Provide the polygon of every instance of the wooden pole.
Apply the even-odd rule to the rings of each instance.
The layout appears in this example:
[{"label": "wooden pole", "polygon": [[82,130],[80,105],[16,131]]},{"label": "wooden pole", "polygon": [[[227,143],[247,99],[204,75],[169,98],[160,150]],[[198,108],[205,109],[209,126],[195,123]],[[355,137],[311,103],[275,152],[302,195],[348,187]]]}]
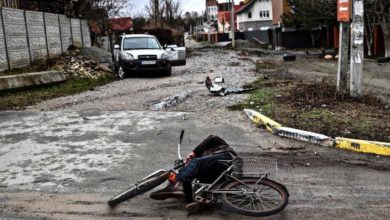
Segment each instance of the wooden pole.
[{"label": "wooden pole", "polygon": [[353,17],[351,37],[351,55],[350,74],[351,72],[350,81],[350,94],[352,97],[361,98],[363,94],[363,88],[362,90],[363,82],[363,72],[364,50],[364,7],[363,0],[353,0]]}]

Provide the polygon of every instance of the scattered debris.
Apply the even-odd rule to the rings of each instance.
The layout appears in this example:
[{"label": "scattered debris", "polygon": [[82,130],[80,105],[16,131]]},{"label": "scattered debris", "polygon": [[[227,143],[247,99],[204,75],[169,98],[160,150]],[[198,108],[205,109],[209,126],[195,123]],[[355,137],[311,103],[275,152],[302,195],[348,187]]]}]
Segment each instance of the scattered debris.
[{"label": "scattered debris", "polygon": [[224,83],[225,82],[223,77],[216,77],[215,79],[214,77],[214,82],[217,83]]},{"label": "scattered debris", "polygon": [[248,88],[250,89],[236,88],[225,88],[217,84],[213,84],[209,76],[207,76],[205,82],[205,84],[208,90],[214,95],[221,96],[225,96],[231,94],[239,94],[251,91],[252,90],[254,89]]},{"label": "scattered debris", "polygon": [[334,58],[333,55],[328,54],[324,56],[324,59],[333,59]]},{"label": "scattered debris", "polygon": [[[185,92],[183,92],[181,93],[176,95],[172,97],[167,98],[165,99],[161,102],[152,106],[152,110],[157,110],[157,111],[166,109],[170,107],[175,106],[179,103],[183,101],[189,97],[190,96],[189,93]],[[183,120],[185,120],[184,118]]]},{"label": "scattered debris", "polygon": [[305,142],[307,142],[324,146],[333,146],[334,144],[334,140],[330,137],[320,134],[312,132],[305,131],[297,129],[286,127],[279,127],[274,130],[274,134],[279,135],[277,136],[285,137]]},{"label": "scattered debris", "polygon": [[98,78],[107,73],[105,72],[111,73],[113,72],[107,64],[103,63],[97,64],[98,62],[81,55],[79,49],[75,49],[73,50],[68,50],[67,52],[60,56],[55,65],[59,69],[63,69],[65,74],[68,74],[72,76],[77,76],[83,78]]},{"label": "scattered debris", "polygon": [[295,61],[296,59],[296,55],[291,55],[287,53],[284,53],[283,58],[284,61]]},{"label": "scattered debris", "polygon": [[390,62],[390,57],[380,57],[377,59],[377,63],[385,63]]}]

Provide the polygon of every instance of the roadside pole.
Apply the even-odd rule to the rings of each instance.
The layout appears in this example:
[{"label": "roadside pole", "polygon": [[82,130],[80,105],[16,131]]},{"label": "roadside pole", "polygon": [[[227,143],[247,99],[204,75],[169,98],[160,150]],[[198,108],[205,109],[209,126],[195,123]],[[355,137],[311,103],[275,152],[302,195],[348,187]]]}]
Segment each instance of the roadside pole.
[{"label": "roadside pole", "polygon": [[350,96],[359,98],[362,97],[363,93],[363,88],[362,90],[363,82],[363,75],[364,49],[364,7],[363,0],[354,0],[353,5],[353,21],[351,27],[352,31],[351,32],[351,53],[350,76]]},{"label": "roadside pole", "polygon": [[235,21],[234,16],[235,18],[234,13],[235,13],[234,6],[234,0],[231,0],[231,35],[232,43],[232,47],[235,48],[235,24],[234,26]]},{"label": "roadside pole", "polygon": [[337,11],[337,16],[340,23],[339,42],[339,55],[338,62],[337,85],[337,94],[347,94],[347,85],[348,61],[348,53],[350,34],[349,30],[350,14],[350,0],[338,0]]}]

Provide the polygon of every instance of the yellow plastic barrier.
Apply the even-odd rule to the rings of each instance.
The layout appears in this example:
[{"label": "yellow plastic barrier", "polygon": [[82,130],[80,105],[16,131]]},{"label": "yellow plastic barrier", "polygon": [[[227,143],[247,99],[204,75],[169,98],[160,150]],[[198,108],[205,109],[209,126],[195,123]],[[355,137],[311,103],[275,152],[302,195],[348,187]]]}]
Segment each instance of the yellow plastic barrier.
[{"label": "yellow plastic barrier", "polygon": [[281,127],[281,124],[278,123],[256,111],[248,109],[244,109],[244,111],[251,120],[258,124],[264,125],[267,129],[268,131],[273,132],[274,132],[274,129]]},{"label": "yellow plastic barrier", "polygon": [[335,145],[337,148],[350,150],[358,152],[366,153],[370,153],[379,155],[390,156],[390,143],[379,142],[363,140],[352,139],[344,138],[337,137],[336,140],[336,145]]}]

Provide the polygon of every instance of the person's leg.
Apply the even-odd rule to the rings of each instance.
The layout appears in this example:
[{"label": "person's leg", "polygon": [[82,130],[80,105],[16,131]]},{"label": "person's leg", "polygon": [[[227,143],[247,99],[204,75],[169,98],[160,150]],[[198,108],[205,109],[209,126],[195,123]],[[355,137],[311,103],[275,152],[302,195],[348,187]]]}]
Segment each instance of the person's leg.
[{"label": "person's leg", "polygon": [[202,182],[209,183],[214,181],[227,167],[223,165],[219,163],[218,164],[218,160],[231,160],[232,156],[227,153],[224,154],[212,155],[199,158],[195,158],[186,166],[182,168],[179,172],[177,176],[177,181],[181,182],[183,183],[184,191],[186,198],[188,202],[192,202],[192,182],[196,177]]}]

